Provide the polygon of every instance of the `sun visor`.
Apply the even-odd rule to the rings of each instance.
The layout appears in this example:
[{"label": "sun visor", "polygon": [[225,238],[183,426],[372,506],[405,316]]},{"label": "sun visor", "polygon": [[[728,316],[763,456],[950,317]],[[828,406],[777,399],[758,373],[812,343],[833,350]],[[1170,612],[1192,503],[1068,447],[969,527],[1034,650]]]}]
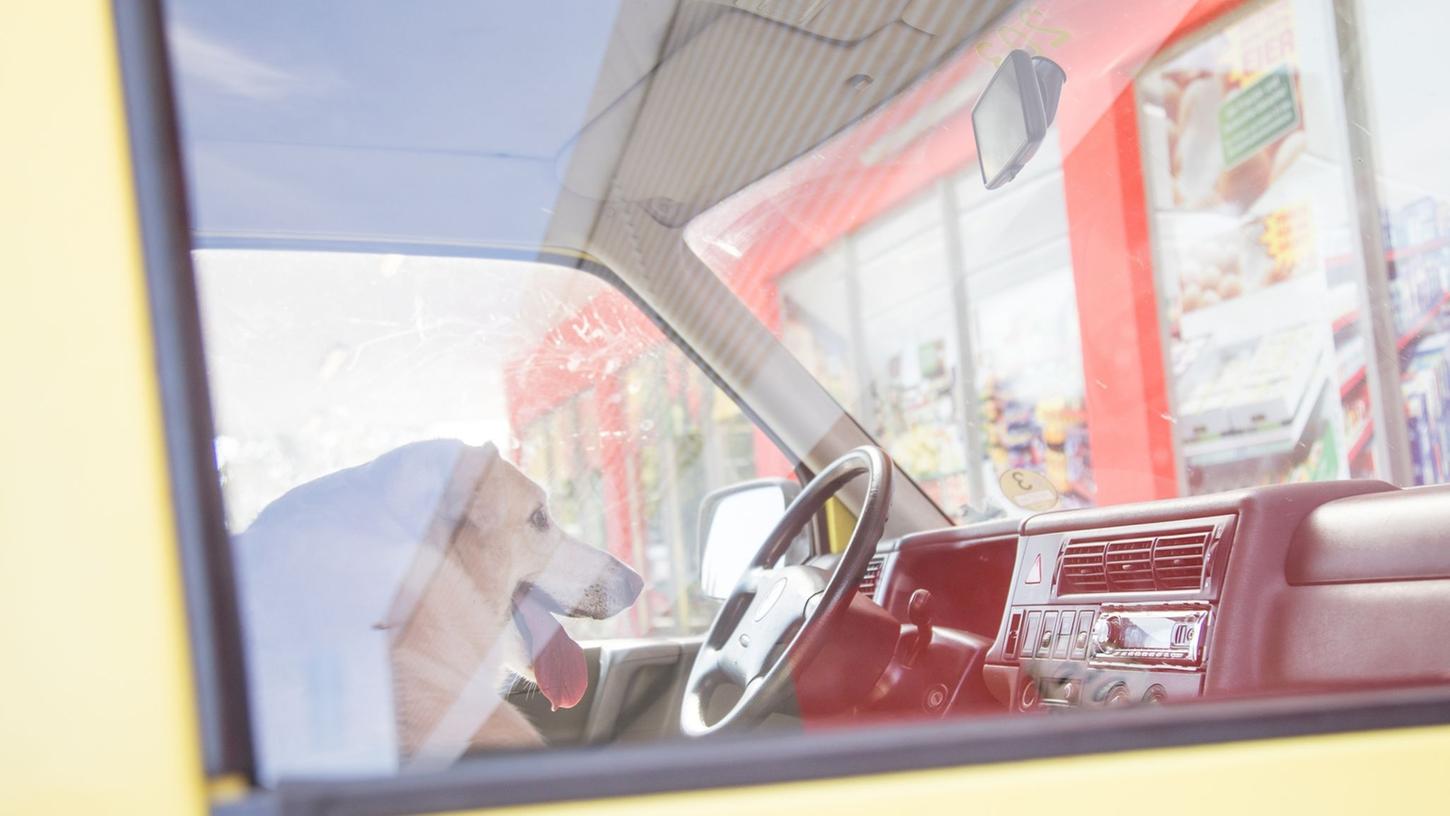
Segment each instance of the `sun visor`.
[{"label": "sun visor", "polygon": [[572,142],[557,168],[563,186],[578,196],[637,203],[659,224],[674,229],[741,189],[806,154],[907,87],[942,56],[973,36],[998,8],[996,4],[964,6],[929,3],[915,7],[912,25],[901,20],[910,2],[769,4],[698,2],[681,4],[657,65],[591,121]]}]

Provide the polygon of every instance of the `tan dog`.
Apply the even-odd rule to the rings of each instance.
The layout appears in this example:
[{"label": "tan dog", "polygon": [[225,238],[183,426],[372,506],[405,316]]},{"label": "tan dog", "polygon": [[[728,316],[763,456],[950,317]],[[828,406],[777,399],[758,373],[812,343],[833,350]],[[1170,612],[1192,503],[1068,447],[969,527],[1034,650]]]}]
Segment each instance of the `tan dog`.
[{"label": "tan dog", "polygon": [[600,618],[616,614],[634,601],[643,583],[636,573],[606,552],[570,537],[551,519],[544,490],[498,454],[495,446],[472,447],[450,439],[406,445],[364,465],[310,481],[274,501],[235,543],[260,774],[266,782],[285,776],[383,773],[403,765],[423,769],[448,764],[472,746],[541,745],[539,733],[499,695],[508,670],[533,680],[556,709],[579,703],[588,683],[583,653],[553,615]]},{"label": "tan dog", "polygon": [[503,668],[532,680],[555,709],[575,706],[584,695],[588,681],[583,651],[552,616],[609,618],[633,603],[642,586],[641,577],[617,559],[568,535],[550,518],[545,491],[489,446],[465,449],[455,468],[454,484],[474,484],[457,525],[441,550],[437,546],[420,548],[389,614],[389,626],[395,633],[390,650],[401,755],[422,768],[453,760],[468,747],[526,746],[543,744],[537,732],[517,710],[499,703],[497,690]]}]

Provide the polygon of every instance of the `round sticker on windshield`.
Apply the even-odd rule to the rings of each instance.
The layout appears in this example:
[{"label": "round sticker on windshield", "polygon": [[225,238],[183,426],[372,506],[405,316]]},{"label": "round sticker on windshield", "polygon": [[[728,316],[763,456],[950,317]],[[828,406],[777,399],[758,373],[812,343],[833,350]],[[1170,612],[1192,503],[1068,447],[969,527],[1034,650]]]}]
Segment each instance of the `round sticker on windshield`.
[{"label": "round sticker on windshield", "polygon": [[1004,495],[1018,507],[1032,511],[1045,511],[1057,505],[1059,498],[1057,491],[1046,477],[1038,472],[1022,469],[1010,469],[1000,475],[999,484]]}]

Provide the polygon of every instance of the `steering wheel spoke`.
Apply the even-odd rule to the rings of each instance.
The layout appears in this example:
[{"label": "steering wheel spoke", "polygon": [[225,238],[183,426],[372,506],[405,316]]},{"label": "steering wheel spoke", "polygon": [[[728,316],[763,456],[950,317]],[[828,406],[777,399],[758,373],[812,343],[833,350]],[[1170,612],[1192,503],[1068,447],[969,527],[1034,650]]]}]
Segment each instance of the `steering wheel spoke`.
[{"label": "steering wheel spoke", "polygon": [[753,595],[757,593],[759,588],[771,570],[763,566],[752,566],[746,569],[737,583],[734,594],[740,594]]},{"label": "steering wheel spoke", "polygon": [[[778,707],[791,685],[791,670],[816,656],[832,620],[850,604],[883,531],[890,500],[892,465],[884,450],[863,445],[835,461],[809,483],[788,508],[722,606],[697,655],[688,680],[681,712],[681,730],[689,736],[701,736],[733,726],[757,723]],[[862,508],[849,542],[831,574],[812,566],[772,568],[801,529],[843,486],[864,473],[869,479]],[[724,681],[744,688],[744,692],[732,709],[714,723],[705,722],[704,711],[711,693]]]},{"label": "steering wheel spoke", "polygon": [[697,676],[705,678],[721,674],[720,660],[721,656],[721,651],[706,644],[702,644],[696,656],[691,675],[692,681]]}]

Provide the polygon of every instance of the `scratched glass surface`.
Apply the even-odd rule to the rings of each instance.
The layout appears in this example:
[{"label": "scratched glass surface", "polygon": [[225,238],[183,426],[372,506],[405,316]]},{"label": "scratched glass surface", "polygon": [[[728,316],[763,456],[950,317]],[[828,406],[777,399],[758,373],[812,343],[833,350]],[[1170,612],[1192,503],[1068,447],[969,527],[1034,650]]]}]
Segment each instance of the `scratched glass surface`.
[{"label": "scratched glass surface", "polygon": [[[166,1],[167,36],[179,109],[221,483],[238,570],[264,779],[436,769],[478,750],[679,737],[679,689],[719,604],[702,590],[700,510],[708,492],[752,479],[796,478],[801,460],[858,429],[889,452],[901,473],[891,535],[990,519],[1319,480],[1380,479],[1403,487],[1450,482],[1450,160],[1442,145],[1450,110],[1439,57],[1450,6],[1361,0],[1038,0],[730,3],[717,1],[349,3],[345,15],[320,3]],[[1044,139],[1012,182],[985,190],[972,109],[1012,50],[1056,64],[1068,78]],[[938,613],[965,615],[986,594],[973,585],[938,598]],[[941,716],[915,703],[876,720]],[[775,723],[802,731],[817,722],[788,710]],[[991,609],[977,634],[989,642],[1004,610]],[[840,512],[818,530],[842,538]],[[856,700],[844,719],[885,703]],[[479,557],[505,539],[521,549]]]}]

